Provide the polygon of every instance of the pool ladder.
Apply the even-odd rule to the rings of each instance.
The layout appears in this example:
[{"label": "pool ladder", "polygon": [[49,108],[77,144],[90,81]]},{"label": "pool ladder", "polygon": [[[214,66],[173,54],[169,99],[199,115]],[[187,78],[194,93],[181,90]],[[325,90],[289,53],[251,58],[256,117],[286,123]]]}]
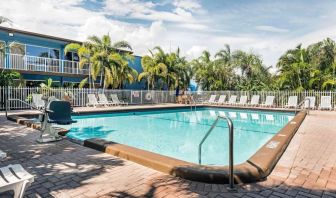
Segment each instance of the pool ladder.
[{"label": "pool ladder", "polygon": [[306,109],[307,113],[307,115],[309,115],[309,111],[311,104],[311,99],[310,98],[306,98],[298,104],[295,109],[295,115],[300,107],[301,106],[306,102],[304,101],[308,101],[308,108]]},{"label": "pool ladder", "polygon": [[199,165],[201,165],[202,159],[202,146],[205,141],[213,130],[221,118],[227,121],[229,130],[229,185],[228,190],[230,191],[234,191],[236,190],[234,186],[234,170],[233,151],[233,147],[234,141],[233,143],[234,135],[234,129],[232,120],[228,117],[224,116],[218,116],[214,122],[211,127],[205,135],[201,141],[198,147],[198,157]]}]

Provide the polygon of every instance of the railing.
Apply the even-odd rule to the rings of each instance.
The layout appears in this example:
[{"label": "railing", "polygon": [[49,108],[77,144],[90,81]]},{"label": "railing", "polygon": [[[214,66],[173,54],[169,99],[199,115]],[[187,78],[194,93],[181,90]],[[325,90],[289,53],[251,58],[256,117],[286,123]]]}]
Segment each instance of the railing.
[{"label": "railing", "polygon": [[308,108],[306,108],[307,114],[308,116],[309,114],[309,110],[311,107],[311,99],[310,98],[306,98],[298,104],[295,110],[295,114],[296,114],[299,108],[303,105],[305,105],[305,102],[308,101]]},{"label": "railing", "polygon": [[[17,87],[9,87],[8,93],[10,97],[8,98],[15,98],[26,101],[30,101],[31,94],[36,93],[42,93],[48,96],[54,96],[61,99],[68,93],[73,94],[73,104],[77,107],[85,106],[87,102],[87,93],[105,93],[109,97],[111,93],[117,94],[119,98],[124,100],[130,104],[148,104],[171,103],[176,103],[175,91],[134,90],[120,90],[102,89],[58,88],[53,88],[49,90],[45,90],[38,87],[25,87],[21,88]],[[302,91],[304,92],[289,91],[219,91],[214,92],[206,91],[201,92],[191,92],[193,100],[190,108],[193,108],[194,102],[200,103],[204,100],[208,100],[213,93],[217,95],[216,101],[220,95],[225,94],[228,98],[232,95],[237,95],[239,100],[240,96],[246,95],[249,102],[253,95],[260,95],[260,104],[265,102],[265,99],[267,95],[275,96],[273,108],[284,108],[288,101],[289,96],[298,96],[298,101],[302,101],[307,97],[315,96],[315,102],[311,106],[319,107],[318,106],[321,100],[321,96],[331,96],[331,103],[334,108],[336,101],[336,92],[332,91]],[[5,109],[5,87],[0,87],[0,109]],[[13,102],[12,101],[11,108],[18,109],[24,109],[29,107]]]},{"label": "railing", "polygon": [[33,109],[37,110],[43,113],[45,112],[43,111],[42,110],[37,108],[34,106],[30,104],[25,101],[18,99],[7,99],[6,102],[5,115],[7,119],[8,115],[8,111],[10,110],[9,106],[11,105],[9,105],[11,101],[16,101],[28,106]]},{"label": "railing", "polygon": [[227,121],[229,130],[229,190],[234,190],[234,163],[233,148],[234,130],[233,123],[231,119],[225,116],[218,116],[216,120],[214,122],[211,127],[205,135],[201,141],[198,147],[198,157],[199,163],[201,166],[202,160],[202,146],[205,141],[213,130],[217,124],[220,119],[223,119]]},{"label": "railing", "polygon": [[[5,104],[6,98],[13,98],[28,102],[27,103],[31,105],[32,103],[32,94],[42,94],[49,97],[54,96],[59,99],[67,99],[70,94],[70,102],[76,107],[85,107],[88,102],[87,95],[92,94],[104,93],[109,100],[111,95],[112,94],[117,94],[118,98],[133,105],[157,104],[170,103],[175,103],[175,91],[168,91],[126,90],[97,89],[82,88],[61,88],[43,89],[39,87],[25,87],[21,88],[17,87],[8,87],[8,91],[5,87],[0,87],[0,109],[5,110]],[[26,105],[16,101],[11,101],[9,104],[9,108],[14,109],[30,109],[29,105]]]},{"label": "railing", "polygon": [[40,57],[24,55],[16,54],[4,54],[6,55],[0,54],[0,68],[14,69],[17,70],[32,71],[47,72],[56,73],[79,74],[89,75],[89,69],[88,65],[84,65],[82,69],[79,68],[79,62],[73,61],[63,60],[44,57]]}]

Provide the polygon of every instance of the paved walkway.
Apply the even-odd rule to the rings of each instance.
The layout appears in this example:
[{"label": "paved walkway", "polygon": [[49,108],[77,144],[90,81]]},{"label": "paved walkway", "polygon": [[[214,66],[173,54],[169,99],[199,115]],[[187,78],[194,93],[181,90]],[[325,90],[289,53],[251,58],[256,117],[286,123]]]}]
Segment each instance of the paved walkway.
[{"label": "paved walkway", "polygon": [[[327,197],[336,197],[336,112],[322,112],[314,111],[307,117],[272,173],[265,181],[257,183],[238,186],[238,192],[234,193],[227,192],[226,185],[209,184],[184,180],[167,175],[129,161],[125,160],[84,147],[65,140],[56,143],[38,144],[34,141],[38,135],[38,131],[6,121],[4,117],[0,117],[0,149],[8,153],[8,157],[0,163],[0,167],[10,164],[21,163],[26,170],[35,175],[35,181],[26,192],[26,197],[129,197]],[[10,193],[0,194],[0,197],[10,197]]]}]

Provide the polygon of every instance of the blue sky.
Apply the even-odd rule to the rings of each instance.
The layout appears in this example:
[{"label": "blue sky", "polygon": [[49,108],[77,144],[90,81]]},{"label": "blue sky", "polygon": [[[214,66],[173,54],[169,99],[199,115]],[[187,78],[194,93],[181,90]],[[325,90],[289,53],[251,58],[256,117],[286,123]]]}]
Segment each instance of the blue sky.
[{"label": "blue sky", "polygon": [[14,22],[12,27],[63,37],[81,40],[92,34],[100,35],[109,33],[114,40],[126,40],[131,43],[136,54],[143,55],[150,49],[158,45],[169,51],[180,47],[185,55],[190,59],[198,56],[203,50],[207,49],[213,54],[226,44],[230,45],[232,49],[242,49],[255,52],[262,56],[266,65],[275,65],[278,58],[286,49],[295,47],[299,43],[307,45],[328,37],[336,39],[336,1],[332,0],[315,1],[311,0],[284,0],[280,1],[262,0],[257,1],[247,0],[155,0],[151,1],[137,0],[11,0],[3,0],[0,4],[0,15],[8,17]]}]

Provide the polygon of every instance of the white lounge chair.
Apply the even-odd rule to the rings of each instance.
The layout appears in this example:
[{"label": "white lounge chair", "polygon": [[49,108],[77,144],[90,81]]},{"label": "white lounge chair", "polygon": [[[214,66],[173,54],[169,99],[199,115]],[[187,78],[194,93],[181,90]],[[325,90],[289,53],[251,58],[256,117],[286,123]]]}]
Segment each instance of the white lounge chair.
[{"label": "white lounge chair", "polygon": [[9,165],[5,167],[0,168],[0,172],[2,173],[2,177],[0,174],[0,193],[12,190],[14,191],[14,198],[22,198],[26,189],[34,180],[34,176],[33,176],[26,171],[25,171],[21,165],[17,164],[13,165]]},{"label": "white lounge chair", "polygon": [[114,105],[116,104],[112,101],[109,101],[106,96],[105,94],[98,94],[98,97],[99,101],[97,102],[104,104],[109,105],[112,106],[110,105]]},{"label": "white lounge chair", "polygon": [[261,106],[263,106],[270,107],[274,105],[274,98],[276,97],[272,96],[267,96],[264,104],[261,104]]},{"label": "white lounge chair", "polygon": [[311,109],[315,109],[315,107],[316,97],[312,96],[308,97],[305,98],[310,100],[308,101],[309,100],[305,100],[304,107],[305,109],[309,109],[307,108]]},{"label": "white lounge chair", "polygon": [[215,103],[216,97],[216,95],[211,95],[208,101],[202,102],[206,104],[211,104]]},{"label": "white lounge chair", "polygon": [[112,100],[114,104],[119,105],[128,105],[128,103],[121,100],[120,101],[117,95],[117,94],[112,94],[110,95]]},{"label": "white lounge chair", "polygon": [[95,94],[88,94],[87,97],[88,97],[88,101],[87,106],[91,106],[95,107],[99,106],[103,106],[107,105],[106,103],[102,103],[98,102],[97,98],[96,98]]},{"label": "white lounge chair", "polygon": [[38,109],[42,109],[45,108],[45,102],[46,101],[42,100],[43,95],[41,94],[32,94],[32,102],[34,103],[31,105]]},{"label": "white lounge chair", "polygon": [[296,96],[289,96],[288,100],[287,105],[284,106],[287,108],[296,108],[298,104],[298,97]]},{"label": "white lounge chair", "polygon": [[247,103],[247,98],[248,100],[247,96],[241,96],[239,101],[238,105],[243,105],[244,107]]},{"label": "white lounge chair", "polygon": [[215,101],[214,104],[219,104],[217,105],[224,104],[226,99],[226,95],[220,95],[219,99],[217,100],[219,101]]},{"label": "white lounge chair", "polygon": [[0,151],[0,160],[1,160],[7,157],[7,154],[1,150]]},{"label": "white lounge chair", "polygon": [[253,95],[251,99],[250,105],[253,106],[258,106],[259,104],[260,96],[258,95]]},{"label": "white lounge chair", "polygon": [[331,100],[331,96],[321,96],[321,99],[319,109],[321,110],[326,109],[330,110],[332,109]]},{"label": "white lounge chair", "polygon": [[231,95],[228,102],[226,103],[228,104],[232,104],[230,105],[238,104],[236,103],[237,97],[237,95]]}]

